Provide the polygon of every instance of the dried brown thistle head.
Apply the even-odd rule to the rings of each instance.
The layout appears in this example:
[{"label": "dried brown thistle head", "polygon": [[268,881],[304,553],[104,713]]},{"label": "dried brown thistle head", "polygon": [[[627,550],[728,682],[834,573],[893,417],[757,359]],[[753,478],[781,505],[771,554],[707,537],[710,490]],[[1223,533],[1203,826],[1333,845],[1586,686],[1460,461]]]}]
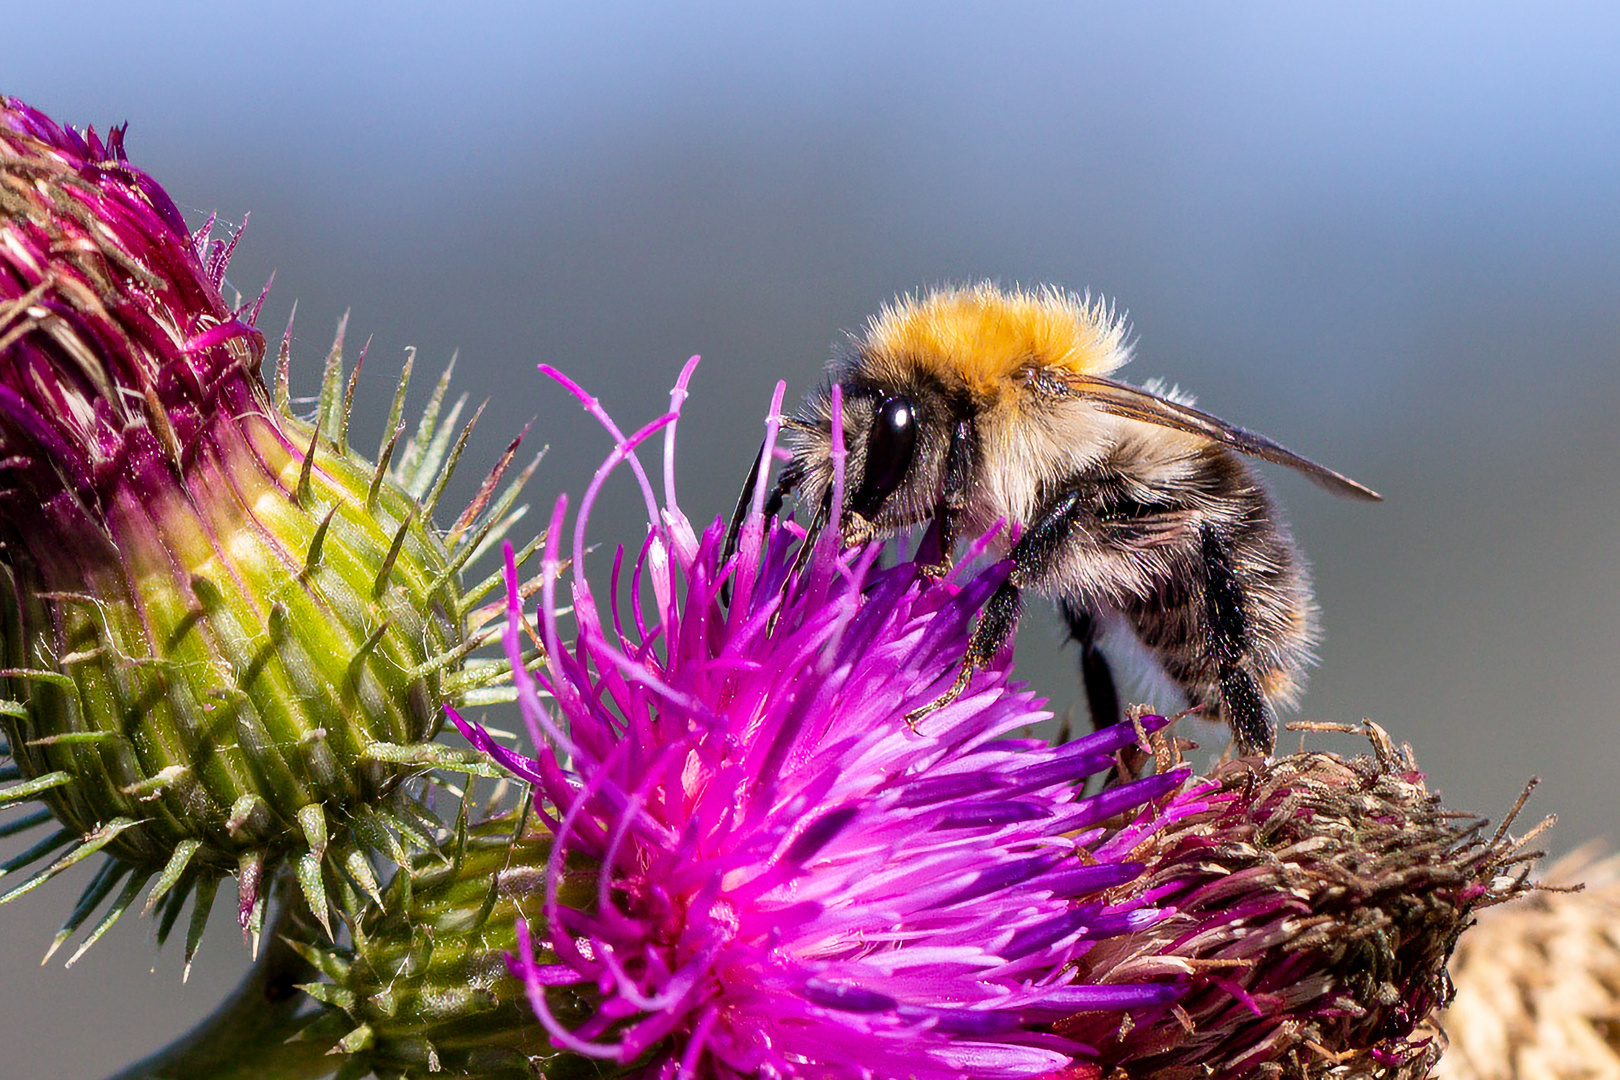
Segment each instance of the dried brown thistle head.
[{"label": "dried brown thistle head", "polygon": [[1178,815],[1132,854],[1150,869],[1130,887],[1176,913],[1145,932],[1099,945],[1080,961],[1087,981],[1134,981],[1175,972],[1187,978],[1187,992],[1174,1004],[1134,1012],[1123,1029],[1114,1018],[1083,1014],[1058,1025],[1059,1033],[1097,1046],[1102,1075],[1157,1080],[1375,1077],[1405,1080],[1426,1076],[1443,1047],[1429,1018],[1451,998],[1446,962],[1477,911],[1528,890],[1525,844],[1547,824],[1514,841],[1505,832],[1519,806],[1494,834],[1486,834],[1484,820],[1447,810],[1428,789],[1408,747],[1397,747],[1380,727],[1334,729],[1366,732],[1373,753],[1348,759],[1331,753],[1303,752],[1278,759],[1242,758],[1222,763],[1211,773],[1203,806]]}]

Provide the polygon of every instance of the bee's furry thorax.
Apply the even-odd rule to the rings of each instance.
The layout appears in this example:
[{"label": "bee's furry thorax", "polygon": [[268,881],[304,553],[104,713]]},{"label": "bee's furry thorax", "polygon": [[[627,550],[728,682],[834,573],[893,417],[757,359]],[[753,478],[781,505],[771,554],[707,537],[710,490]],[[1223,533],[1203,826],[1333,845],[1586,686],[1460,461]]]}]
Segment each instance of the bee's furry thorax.
[{"label": "bee's furry thorax", "polygon": [[961,380],[965,391],[983,401],[997,399],[1015,372],[1026,367],[1053,367],[1085,374],[1108,375],[1130,358],[1125,321],[1107,302],[1048,286],[1035,290],[1003,290],[987,281],[976,285],[944,289],[898,298],[870,320],[858,347],[871,364],[901,363],[953,382]]}]

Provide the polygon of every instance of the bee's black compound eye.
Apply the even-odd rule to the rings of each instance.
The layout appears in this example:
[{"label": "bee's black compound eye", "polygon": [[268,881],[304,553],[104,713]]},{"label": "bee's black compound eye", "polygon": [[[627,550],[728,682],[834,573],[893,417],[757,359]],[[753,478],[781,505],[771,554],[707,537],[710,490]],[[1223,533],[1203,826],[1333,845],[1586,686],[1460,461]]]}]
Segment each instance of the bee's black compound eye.
[{"label": "bee's black compound eye", "polygon": [[911,464],[916,444],[917,419],[915,406],[911,399],[902,394],[884,398],[875,412],[868,438],[862,482],[851,503],[851,510],[869,519],[874,516],[884,499],[901,485]]}]

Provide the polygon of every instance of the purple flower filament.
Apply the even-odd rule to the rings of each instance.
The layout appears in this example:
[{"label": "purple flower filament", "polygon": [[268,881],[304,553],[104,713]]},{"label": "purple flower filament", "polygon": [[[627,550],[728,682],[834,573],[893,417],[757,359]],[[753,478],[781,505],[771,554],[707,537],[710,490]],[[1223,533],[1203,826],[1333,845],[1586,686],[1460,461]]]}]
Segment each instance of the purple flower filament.
[{"label": "purple flower filament", "polygon": [[[1176,984],[1080,985],[1073,964],[1098,939],[1154,923],[1162,912],[1109,897],[1141,870],[1126,857],[1159,820],[1145,807],[1183,784],[1185,771],[1144,778],[1087,798],[1079,785],[1140,736],[1127,724],[1057,748],[1017,733],[1049,715],[1031,693],[1009,683],[1009,657],[977,672],[960,698],[911,728],[905,714],[937,697],[958,671],[975,615],[1009,570],[1004,563],[954,579],[930,580],[912,561],[880,568],[879,545],[843,550],[835,522],[801,561],[802,528],[762,517],[764,474],[733,558],[722,563],[723,523],[696,534],[674,501],[674,432],[693,366],[686,365],[664,416],[626,437],[579,387],[560,379],[606,427],[616,445],[583,497],[572,539],[573,643],[559,637],[555,586],[566,503],[559,499],[548,536],[539,627],[548,653],[544,673],[517,681],[536,756],[521,758],[457,718],[467,736],[530,782],[556,836],[545,919],[520,930],[525,949],[511,961],[557,1046],[661,1077],[1036,1077],[1089,1057],[1089,1048],[1046,1031],[1047,1022],[1080,1010],[1124,1010],[1166,1003],[1179,992]],[[649,532],[624,591],[619,551],[604,614],[586,580],[585,529],[595,497],[612,469],[629,462],[650,508]],[[570,854],[599,867],[595,905],[584,911],[559,903],[556,883]],[[546,991],[568,984],[598,1003],[587,1021],[570,1029],[554,1016]],[[661,507],[634,451],[659,429],[665,432],[665,499]],[[522,619],[513,576],[507,648],[517,656]],[[772,401],[763,464],[772,462],[784,387]],[[636,615],[629,627],[617,615],[620,595]]]}]

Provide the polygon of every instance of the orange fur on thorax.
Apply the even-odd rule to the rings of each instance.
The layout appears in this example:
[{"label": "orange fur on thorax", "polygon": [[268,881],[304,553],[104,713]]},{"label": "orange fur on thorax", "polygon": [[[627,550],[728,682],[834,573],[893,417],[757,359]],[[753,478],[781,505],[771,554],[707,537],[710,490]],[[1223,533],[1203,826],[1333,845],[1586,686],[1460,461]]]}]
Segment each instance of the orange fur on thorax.
[{"label": "orange fur on thorax", "polygon": [[998,399],[1008,379],[1020,370],[1034,366],[1052,366],[1084,374],[1105,375],[1128,360],[1124,323],[1105,302],[1048,287],[1035,291],[1003,290],[986,281],[975,286],[945,289],[895,300],[870,321],[861,347],[866,354],[917,367],[951,384],[960,383],[981,401]]}]

